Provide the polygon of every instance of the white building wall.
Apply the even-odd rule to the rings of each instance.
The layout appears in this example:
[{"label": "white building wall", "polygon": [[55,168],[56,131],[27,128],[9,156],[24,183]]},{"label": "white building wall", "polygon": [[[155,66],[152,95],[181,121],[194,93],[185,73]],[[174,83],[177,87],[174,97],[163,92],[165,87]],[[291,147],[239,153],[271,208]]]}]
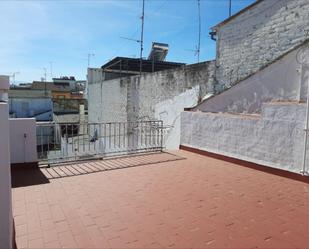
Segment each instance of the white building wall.
[{"label": "white building wall", "polygon": [[5,101],[9,100],[8,99],[9,82],[9,76],[5,75],[0,75],[0,100]]},{"label": "white building wall", "polygon": [[[268,166],[282,169],[298,173],[302,170],[302,163],[304,143],[304,128],[306,107],[305,104],[281,103],[263,104],[262,116],[258,115],[242,115],[220,114],[196,112],[183,112],[181,116],[181,143],[182,145],[199,149]],[[309,170],[309,161],[307,157],[306,162]]]},{"label": "white building wall", "polygon": [[205,112],[219,112],[242,113],[261,113],[261,108],[263,103],[273,101],[297,101],[306,100],[307,89],[309,70],[308,66],[299,63],[299,58],[309,58],[309,52],[305,49],[307,44],[293,51],[288,54],[264,69],[258,72],[252,76],[240,82],[231,88],[205,101],[195,108],[193,109]]},{"label": "white building wall", "polygon": [[[88,111],[89,122],[127,122],[143,120],[151,120],[164,119],[164,124],[167,128],[165,132],[165,138],[167,148],[177,148],[179,145],[179,120],[180,112],[186,107],[192,107],[197,104],[197,100],[213,90],[213,82],[214,62],[206,62],[204,63],[196,64],[183,67],[176,69],[152,73],[145,73],[140,76],[135,76],[118,79],[103,81],[103,73],[101,69],[90,69],[88,72],[89,88]],[[164,113],[168,113],[168,117],[164,116]],[[170,138],[175,135],[175,139]]]},{"label": "white building wall", "polygon": [[36,162],[38,161],[37,156],[37,152],[36,129],[36,120],[33,118],[23,119],[9,119],[10,129],[10,150],[11,162],[12,164],[23,163]]},{"label": "white building wall", "polygon": [[88,103],[88,119],[89,123],[102,122],[127,122],[127,88],[125,84],[122,84],[120,80],[116,79],[117,80],[102,81],[98,83],[94,84],[89,84],[88,92],[89,96]]},{"label": "white building wall", "polygon": [[217,87],[219,91],[231,85],[249,75],[257,71],[277,58],[303,42],[309,38],[309,0],[264,0],[223,25],[216,27],[217,33],[217,61],[216,76],[218,83]]},{"label": "white building wall", "polygon": [[181,112],[186,108],[195,106],[197,103],[199,92],[199,86],[197,86],[171,99],[156,104],[155,109],[155,119],[162,120],[166,127],[164,135],[164,143],[166,148],[173,149],[178,149],[180,144],[180,120]]},{"label": "white building wall", "polygon": [[50,98],[9,98],[10,112],[10,113],[14,113],[16,118],[27,118],[36,116],[37,114],[44,113],[44,114],[38,116],[38,121],[47,121],[52,120],[53,104],[52,99]]}]

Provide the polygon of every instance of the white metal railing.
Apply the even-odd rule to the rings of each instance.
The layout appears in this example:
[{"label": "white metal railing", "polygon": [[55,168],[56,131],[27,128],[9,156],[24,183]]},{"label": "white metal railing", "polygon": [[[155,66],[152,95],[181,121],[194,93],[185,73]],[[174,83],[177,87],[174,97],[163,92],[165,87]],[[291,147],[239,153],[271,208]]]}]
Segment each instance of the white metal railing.
[{"label": "white metal railing", "polygon": [[123,122],[101,123],[86,123],[82,124],[76,123],[63,123],[45,122],[37,123],[36,131],[37,133],[37,151],[39,160],[49,164],[64,161],[73,161],[105,156],[112,155],[125,154],[152,151],[163,151],[163,121],[139,121],[137,122]]}]

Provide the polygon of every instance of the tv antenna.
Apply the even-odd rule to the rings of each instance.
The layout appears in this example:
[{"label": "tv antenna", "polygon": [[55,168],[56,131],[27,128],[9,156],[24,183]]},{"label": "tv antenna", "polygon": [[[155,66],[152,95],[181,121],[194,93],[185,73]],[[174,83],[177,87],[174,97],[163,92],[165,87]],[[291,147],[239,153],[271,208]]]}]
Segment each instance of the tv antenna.
[{"label": "tv antenna", "polygon": [[137,42],[138,43],[142,42],[141,41],[137,39],[125,37],[120,36],[122,37],[119,38],[124,39]]},{"label": "tv antenna", "polygon": [[200,0],[197,0],[198,12],[198,41],[196,46],[195,49],[185,49],[185,50],[194,52],[194,56],[197,56],[197,61],[199,64],[200,60],[200,54],[201,38],[201,17],[200,4]]},{"label": "tv antenna", "polygon": [[53,62],[51,61],[49,61],[50,67],[50,76],[52,80],[53,77]]},{"label": "tv antenna", "polygon": [[229,17],[231,17],[232,11],[232,0],[229,0]]},{"label": "tv antenna", "polygon": [[18,72],[14,72],[10,75],[8,76],[11,77],[12,77],[13,81],[13,85],[15,85],[16,81],[15,83],[16,75],[16,74],[20,74],[20,72],[16,71]]},{"label": "tv antenna", "polygon": [[140,44],[140,75],[142,72],[142,67],[143,55],[143,51],[144,33],[144,28],[145,10],[145,0],[143,0],[142,3],[142,14],[140,18],[141,18],[141,34],[140,39],[136,39],[127,37],[121,37],[119,38],[123,39],[136,42]]},{"label": "tv antenna", "polygon": [[196,52],[198,60],[198,64],[200,60],[200,51],[201,35],[201,17],[200,4],[200,0],[197,0],[198,8],[198,24],[199,22],[198,27],[198,43]]},{"label": "tv antenna", "polygon": [[94,57],[96,55],[93,53],[88,53],[88,69],[90,66],[91,57]]},{"label": "tv antenna", "polygon": [[145,15],[144,17],[145,0],[143,0],[142,7],[142,14],[141,18],[142,24],[141,29],[141,33],[140,46],[141,44],[140,51],[140,75],[142,72],[142,61],[143,57],[142,59],[143,53],[143,47],[144,31],[144,19]]}]

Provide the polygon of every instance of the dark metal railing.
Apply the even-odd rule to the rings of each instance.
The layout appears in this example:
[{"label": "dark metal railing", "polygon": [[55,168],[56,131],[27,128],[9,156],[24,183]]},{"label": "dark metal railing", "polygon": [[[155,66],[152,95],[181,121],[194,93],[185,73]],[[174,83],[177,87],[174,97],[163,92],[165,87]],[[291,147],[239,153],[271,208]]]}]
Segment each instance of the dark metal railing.
[{"label": "dark metal railing", "polygon": [[139,121],[137,122],[123,122],[101,123],[60,123],[43,122],[37,123],[37,151],[39,160],[44,162],[50,163],[62,161],[72,161],[114,155],[153,151],[163,151],[163,121]]}]

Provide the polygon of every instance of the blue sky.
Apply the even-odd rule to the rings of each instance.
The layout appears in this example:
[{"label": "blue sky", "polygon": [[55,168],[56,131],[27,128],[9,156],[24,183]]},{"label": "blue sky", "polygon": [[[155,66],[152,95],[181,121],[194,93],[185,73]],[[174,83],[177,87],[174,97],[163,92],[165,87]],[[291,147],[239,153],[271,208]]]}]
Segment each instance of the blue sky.
[{"label": "blue sky", "polygon": [[[53,76],[73,75],[80,79],[86,79],[87,59],[88,52],[96,55],[91,60],[91,67],[98,67],[116,56],[139,57],[139,43],[122,39],[119,37],[128,37],[139,40],[140,30],[141,0],[121,0],[79,1],[75,0],[31,1],[11,1],[1,0],[0,5],[0,74],[11,74],[15,72],[21,72],[16,75],[16,82],[39,80],[44,74],[44,67],[47,68],[47,79],[50,80],[50,61],[53,66]],[[197,43],[198,27],[197,0],[146,0],[145,7],[144,57],[148,56],[152,41],[168,43],[170,48],[167,60],[188,63],[195,63],[197,59],[193,51],[187,51],[195,48]],[[228,17],[228,0],[201,0],[202,32],[200,61],[212,59],[215,55],[215,42],[210,39],[208,34],[210,27],[220,22]],[[233,14],[251,3],[255,0],[233,0]]]}]

